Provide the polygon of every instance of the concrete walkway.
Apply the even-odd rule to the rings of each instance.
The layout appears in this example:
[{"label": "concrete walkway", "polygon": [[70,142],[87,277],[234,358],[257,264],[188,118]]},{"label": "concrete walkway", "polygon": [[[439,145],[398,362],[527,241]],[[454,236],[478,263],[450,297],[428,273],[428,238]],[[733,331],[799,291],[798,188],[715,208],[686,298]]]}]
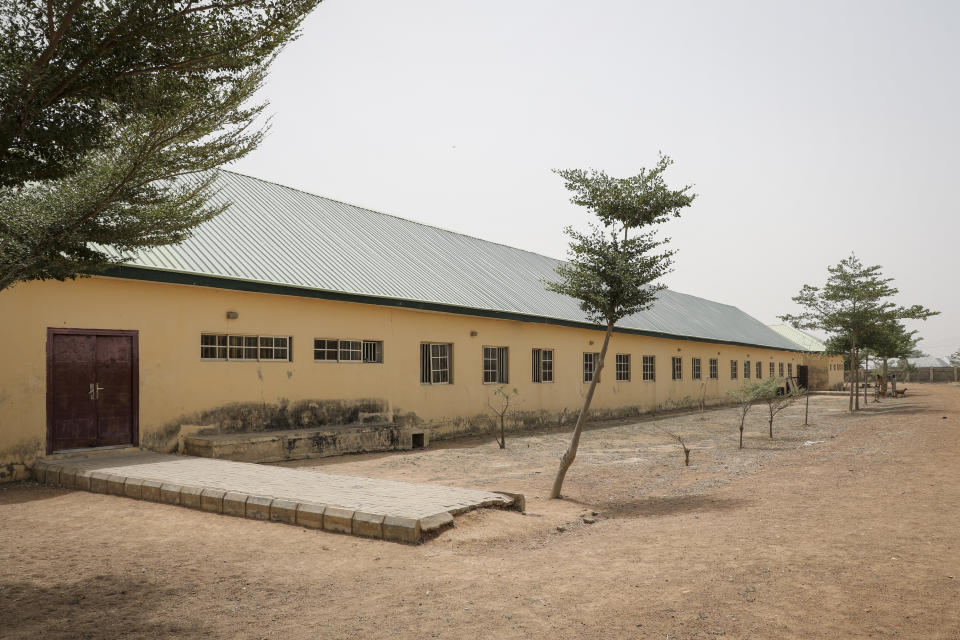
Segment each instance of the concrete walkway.
[{"label": "concrete walkway", "polygon": [[125,496],[248,518],[270,520],[342,533],[415,543],[421,542],[424,536],[451,524],[455,514],[479,507],[497,506],[522,508],[522,497],[486,491],[330,474],[313,471],[222,460],[136,451],[129,453],[37,461],[33,475],[41,482],[64,487]]}]

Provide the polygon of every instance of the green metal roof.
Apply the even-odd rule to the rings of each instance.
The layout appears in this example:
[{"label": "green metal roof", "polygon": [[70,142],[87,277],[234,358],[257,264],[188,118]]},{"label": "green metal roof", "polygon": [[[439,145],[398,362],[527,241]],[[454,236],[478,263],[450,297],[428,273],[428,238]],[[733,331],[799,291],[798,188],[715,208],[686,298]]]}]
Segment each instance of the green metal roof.
[{"label": "green metal roof", "polygon": [[[541,281],[555,278],[556,259],[363,208],[229,171],[219,172],[215,201],[232,203],[224,213],[198,227],[186,242],[141,252],[108,275],[366,302],[561,324],[586,325],[586,318],[575,299],[547,291]],[[622,331],[794,350],[803,348],[735,307],[665,289],[651,309],[622,319],[617,326]]]},{"label": "green metal roof", "polygon": [[822,352],[826,351],[826,345],[820,340],[812,335],[787,324],[776,324],[774,325],[768,325],[771,329],[787,339],[795,343],[802,350],[812,352]]}]

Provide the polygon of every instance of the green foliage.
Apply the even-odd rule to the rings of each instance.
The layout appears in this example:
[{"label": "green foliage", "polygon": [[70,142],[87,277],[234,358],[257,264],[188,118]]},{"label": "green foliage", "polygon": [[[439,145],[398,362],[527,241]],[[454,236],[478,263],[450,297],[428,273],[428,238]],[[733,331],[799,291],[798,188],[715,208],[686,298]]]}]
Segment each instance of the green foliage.
[{"label": "green foliage", "polygon": [[119,258],[103,249],[106,244],[121,252],[182,241],[196,225],[219,213],[224,207],[210,204],[215,168],[248,154],[262,140],[264,129],[253,126],[266,104],[247,106],[280,48],[295,36],[301,21],[320,0],[240,0],[228,3],[154,0],[132,3],[118,0],[30,2],[12,0],[0,6],[0,184],[0,290],[20,281],[51,278],[63,279],[110,264]]},{"label": "green foliage", "polygon": [[624,317],[650,307],[656,299],[657,293],[666,287],[653,283],[671,270],[673,251],[669,250],[654,254],[655,249],[667,242],[655,240],[653,231],[625,239],[619,236],[622,228],[615,226],[605,229],[592,225],[590,234],[580,233],[569,227],[565,231],[571,239],[570,248],[571,256],[568,262],[560,264],[556,269],[561,281],[544,283],[548,290],[567,295],[577,299],[580,307],[591,321],[598,324],[615,322]]},{"label": "green foliage", "polygon": [[[829,276],[823,288],[804,285],[793,301],[805,308],[800,314],[780,316],[797,328],[820,329],[833,335],[827,348],[834,351],[848,347],[849,361],[854,363],[854,383],[857,379],[859,348],[871,346],[871,341],[879,341],[889,324],[903,319],[925,319],[937,313],[919,305],[908,307],[899,306],[888,300],[899,291],[890,285],[893,279],[882,277],[880,265],[864,266],[853,253],[835,266],[828,267]],[[850,409],[859,408],[859,397],[854,392],[856,384],[851,384]]]},{"label": "green foliage", "polygon": [[601,171],[576,169],[554,171],[565,179],[567,189],[572,192],[571,202],[594,213],[603,224],[609,226],[615,223],[631,228],[639,228],[664,222],[671,217],[679,217],[682,209],[691,205],[696,196],[689,191],[693,188],[689,185],[677,190],[668,189],[662,175],[673,162],[671,158],[661,153],[657,164],[651,169],[642,169],[637,175],[625,178],[614,178]]},{"label": "green foliage", "polygon": [[960,349],[959,349],[953,353],[948,357],[948,361],[954,366],[960,366]]},{"label": "green foliage", "polygon": [[601,225],[592,224],[590,233],[580,233],[569,226],[565,231],[571,239],[568,261],[555,268],[560,280],[543,283],[548,290],[575,298],[591,322],[607,326],[593,378],[587,391],[569,447],[563,456],[550,494],[551,498],[559,498],[566,472],[575,458],[581,432],[600,376],[615,323],[622,318],[650,307],[664,286],[655,282],[671,269],[673,251],[655,251],[669,240],[657,240],[653,231],[634,232],[678,216],[695,198],[690,186],[672,191],[665,183],[662,174],[673,161],[661,154],[657,165],[651,170],[643,169],[636,176],[618,179],[596,170],[555,170],[565,181],[565,188],[572,193],[571,202],[585,207],[597,216]]},{"label": "green foliage", "polygon": [[805,308],[800,314],[779,316],[784,320],[801,329],[818,329],[837,335],[858,337],[880,323],[892,320],[909,319],[924,319],[937,313],[918,305],[907,307],[898,306],[887,299],[897,294],[898,290],[889,284],[893,278],[882,278],[880,265],[866,266],[852,254],[833,267],[828,267],[829,277],[823,288],[804,285],[793,301]]}]

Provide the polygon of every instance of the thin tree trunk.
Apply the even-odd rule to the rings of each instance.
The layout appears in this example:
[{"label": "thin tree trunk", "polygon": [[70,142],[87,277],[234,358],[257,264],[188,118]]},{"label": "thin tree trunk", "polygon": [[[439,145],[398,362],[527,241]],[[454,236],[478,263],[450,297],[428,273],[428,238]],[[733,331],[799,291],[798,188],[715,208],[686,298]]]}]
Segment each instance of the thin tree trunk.
[{"label": "thin tree trunk", "polygon": [[773,440],[773,428],[774,414],[771,408],[769,418],[769,438]]},{"label": "thin tree trunk", "polygon": [[575,459],[580,438],[590,405],[605,361],[605,357],[613,329],[614,321],[608,323],[598,362],[591,381],[568,448],[561,458],[559,468],[550,493],[550,498],[555,499],[561,497],[561,492],[566,473]]},{"label": "thin tree trunk", "polygon": [[859,402],[859,388],[860,380],[859,357],[859,352],[858,348],[855,352],[856,356],[855,367],[855,378],[857,385],[855,396],[855,402],[854,409],[858,411],[860,409]]},{"label": "thin tree trunk", "polygon": [[856,379],[855,381],[856,361],[856,334],[852,333],[852,341],[850,353],[850,372],[851,384],[849,400],[849,411],[854,411],[854,402]]}]

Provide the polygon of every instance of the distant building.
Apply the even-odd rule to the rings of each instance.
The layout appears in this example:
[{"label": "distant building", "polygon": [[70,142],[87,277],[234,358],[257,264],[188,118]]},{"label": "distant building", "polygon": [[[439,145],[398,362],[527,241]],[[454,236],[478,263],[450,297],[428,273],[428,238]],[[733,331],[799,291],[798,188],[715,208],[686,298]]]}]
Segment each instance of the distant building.
[{"label": "distant building", "polygon": [[[575,418],[596,365],[604,328],[588,323],[576,300],[545,290],[542,281],[554,278],[555,259],[339,202],[232,172],[220,172],[217,200],[233,203],[225,213],[205,223],[183,244],[146,251],[101,275],[69,282],[26,282],[0,294],[0,338],[5,346],[0,376],[0,480],[16,477],[34,457],[64,450],[133,445],[159,450],[175,449],[183,425],[227,424],[233,430],[316,426],[374,419],[417,425],[439,438],[488,429],[488,399],[498,385],[518,389],[516,422],[526,426],[555,425]],[[822,358],[810,342],[776,332],[733,306],[666,290],[652,309],[623,319],[616,328],[592,408],[598,417],[632,416],[649,411],[725,402],[725,393],[747,380],[772,375],[810,375],[810,387],[831,386],[840,358]]]}]

